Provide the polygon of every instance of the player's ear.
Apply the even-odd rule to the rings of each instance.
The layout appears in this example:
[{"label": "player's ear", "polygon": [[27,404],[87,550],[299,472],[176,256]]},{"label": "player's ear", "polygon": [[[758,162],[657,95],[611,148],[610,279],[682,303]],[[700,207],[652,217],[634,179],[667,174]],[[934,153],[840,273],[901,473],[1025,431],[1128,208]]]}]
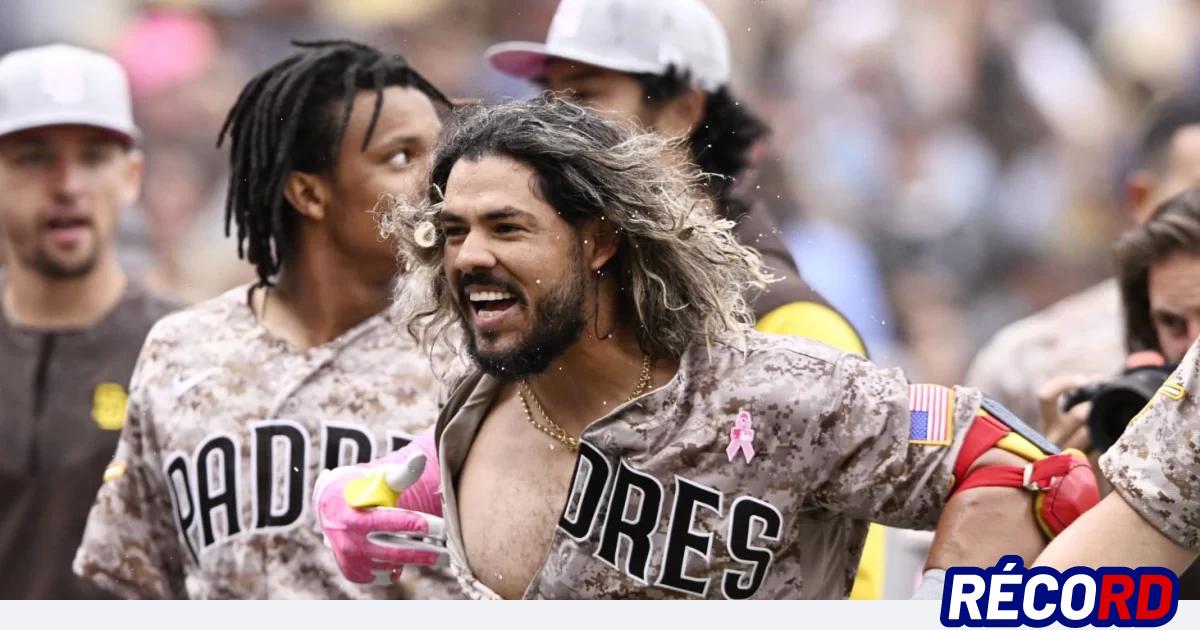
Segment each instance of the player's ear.
[{"label": "player's ear", "polygon": [[705,111],[707,96],[699,87],[691,87],[685,92],[663,104],[656,117],[653,126],[656,130],[664,135],[672,137],[687,137],[703,118]]},{"label": "player's ear", "polygon": [[585,239],[595,244],[590,251],[589,267],[593,271],[597,271],[603,268],[616,254],[619,248],[620,241],[618,232],[615,226],[602,218],[598,220],[589,221],[585,226]]},{"label": "player's ear", "polygon": [[289,175],[284,187],[284,197],[301,215],[313,220],[322,220],[325,215],[331,193],[325,179],[317,175],[300,171],[293,171]]},{"label": "player's ear", "polygon": [[137,200],[140,194],[144,171],[144,156],[143,152],[137,149],[130,149],[126,155],[126,159],[124,175],[124,185],[122,195],[123,202],[126,204],[132,204]]}]

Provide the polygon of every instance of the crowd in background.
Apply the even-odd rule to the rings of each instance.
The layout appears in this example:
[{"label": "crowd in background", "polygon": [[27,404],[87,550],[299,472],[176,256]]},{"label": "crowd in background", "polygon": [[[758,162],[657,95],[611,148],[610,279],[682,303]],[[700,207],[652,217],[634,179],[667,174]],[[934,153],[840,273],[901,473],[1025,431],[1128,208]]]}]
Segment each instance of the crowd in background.
[{"label": "crowd in background", "polygon": [[[999,327],[1111,274],[1110,242],[1127,223],[1120,183],[1130,160],[1140,114],[1159,96],[1193,87],[1200,70],[1200,5],[1180,0],[1002,0],[989,2],[861,0],[710,0],[730,34],[735,66],[733,92],[769,121],[773,130],[752,177],[740,184],[768,203],[807,278],[859,326],[877,362],[903,366],[916,381],[958,382],[974,352]],[[288,53],[290,40],[352,37],[402,54],[453,97],[495,99],[530,96],[534,88],[489,69],[481,54],[491,43],[515,39],[542,40],[555,0],[91,0],[2,0],[0,51],[61,40],[114,54],[130,75],[148,168],[141,204],[124,215],[120,251],[127,268],[150,285],[194,303],[254,277],[224,235],[225,156],[214,144],[224,115],[247,78]]]}]

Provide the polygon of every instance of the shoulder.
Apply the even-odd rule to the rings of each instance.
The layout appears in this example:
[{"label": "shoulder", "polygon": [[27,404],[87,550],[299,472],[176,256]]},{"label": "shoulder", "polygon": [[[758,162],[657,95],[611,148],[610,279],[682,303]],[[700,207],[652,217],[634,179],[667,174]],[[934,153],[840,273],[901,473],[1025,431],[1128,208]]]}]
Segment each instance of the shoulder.
[{"label": "shoulder", "polygon": [[151,289],[138,281],[130,279],[123,301],[123,306],[132,314],[139,315],[146,320],[152,323],[171,313],[179,310],[185,306],[183,302],[173,297]]},{"label": "shoulder", "polygon": [[249,327],[255,325],[255,320],[247,305],[246,298],[249,286],[243,285],[214,298],[170,313],[155,322],[148,333],[143,351],[143,360],[160,358],[165,354],[179,355],[183,354],[194,355],[197,360],[203,361],[203,349],[242,343]]},{"label": "shoulder", "polygon": [[1109,280],[1078,294],[1068,297],[1044,310],[1009,325],[997,333],[986,347],[994,352],[1013,352],[1035,348],[1052,348],[1086,337],[1094,340],[1097,328],[1118,330],[1121,316],[1119,291],[1114,280]]},{"label": "shoulder", "polygon": [[758,406],[771,406],[796,411],[803,407],[807,413],[828,407],[838,389],[837,375],[840,363],[850,355],[816,341],[798,337],[765,334],[749,329],[713,340],[708,346],[696,344],[686,352],[680,363],[688,388],[696,394],[713,399],[724,399],[731,404],[737,401],[756,401]]},{"label": "shoulder", "polygon": [[[745,329],[714,340],[708,353],[717,364],[725,365],[732,369],[743,368],[802,368],[807,367],[819,370],[830,369],[848,354],[819,341],[804,337],[764,333],[754,329]],[[706,353],[702,346],[692,349],[697,358],[704,358]]]},{"label": "shoulder", "polygon": [[[994,381],[1021,378],[1030,390],[1042,381],[1059,373],[1072,371],[1116,368],[1120,366],[1124,351],[1121,328],[1120,296],[1115,281],[1109,280],[1063,300],[1040,312],[1002,328],[980,351],[968,372],[968,382],[990,388],[999,386]],[[1014,383],[1011,388],[1020,388]]]}]

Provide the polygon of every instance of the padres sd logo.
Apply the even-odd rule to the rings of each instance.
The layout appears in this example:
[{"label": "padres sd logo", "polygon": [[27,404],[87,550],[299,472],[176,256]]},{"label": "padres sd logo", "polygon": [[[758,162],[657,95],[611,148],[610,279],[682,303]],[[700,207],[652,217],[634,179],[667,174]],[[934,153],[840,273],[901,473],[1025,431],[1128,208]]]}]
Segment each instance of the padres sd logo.
[{"label": "padres sd logo", "polygon": [[112,431],[120,430],[124,426],[127,402],[127,394],[122,385],[109,382],[98,384],[94,390],[92,416],[99,428]]}]

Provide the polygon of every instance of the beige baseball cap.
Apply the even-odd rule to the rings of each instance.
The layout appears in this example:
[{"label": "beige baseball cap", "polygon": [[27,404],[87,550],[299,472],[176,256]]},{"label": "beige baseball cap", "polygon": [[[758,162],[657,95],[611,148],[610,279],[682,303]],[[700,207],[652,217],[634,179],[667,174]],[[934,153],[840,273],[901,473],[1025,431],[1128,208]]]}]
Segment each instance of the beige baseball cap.
[{"label": "beige baseball cap", "polygon": [[712,92],[728,84],[730,76],[730,56],[728,39],[722,26],[711,10],[700,0],[562,0],[556,9],[545,42],[506,42],[490,47],[485,55],[494,68],[508,75],[530,79],[541,77],[548,58],[562,58],[627,73],[664,74],[670,66],[688,72],[692,81],[705,91]]},{"label": "beige baseball cap", "polygon": [[18,50],[0,57],[0,136],[32,128],[71,124],[92,126],[111,131],[131,142],[136,141],[140,132],[133,122],[130,92],[126,74],[115,60],[103,54],[72,46],[59,44]]}]

